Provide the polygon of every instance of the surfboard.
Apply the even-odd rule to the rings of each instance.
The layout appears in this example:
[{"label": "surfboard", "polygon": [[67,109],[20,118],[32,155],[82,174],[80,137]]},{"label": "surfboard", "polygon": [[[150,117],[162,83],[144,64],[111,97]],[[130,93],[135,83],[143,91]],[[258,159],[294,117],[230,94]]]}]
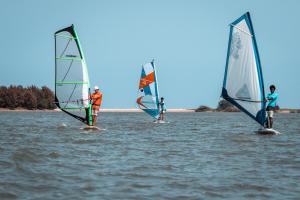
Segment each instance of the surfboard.
[{"label": "surfboard", "polygon": [[87,126],[80,129],[85,130],[98,131],[104,130],[106,129],[102,129],[96,126]]},{"label": "surfboard", "polygon": [[163,124],[168,123],[170,123],[164,120],[155,120],[154,123]]},{"label": "surfboard", "polygon": [[282,134],[280,132],[274,129],[270,128],[263,128],[259,129],[256,133],[258,134],[267,135],[277,135]]}]

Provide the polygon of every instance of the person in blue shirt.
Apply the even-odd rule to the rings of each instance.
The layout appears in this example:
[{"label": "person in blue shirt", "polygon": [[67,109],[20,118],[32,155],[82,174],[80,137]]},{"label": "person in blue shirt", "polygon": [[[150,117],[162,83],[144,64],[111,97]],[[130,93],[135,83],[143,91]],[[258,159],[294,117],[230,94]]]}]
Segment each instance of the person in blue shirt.
[{"label": "person in blue shirt", "polygon": [[159,120],[164,120],[164,114],[166,111],[166,109],[164,99],[162,96],[159,103],[160,110],[159,108],[160,112]]},{"label": "person in blue shirt", "polygon": [[279,94],[275,93],[276,88],[275,85],[271,85],[270,88],[270,92],[267,96],[266,99],[268,102],[266,110],[268,115],[267,126],[267,128],[272,128],[273,126],[273,122],[274,110],[275,112],[277,105],[278,95]]}]

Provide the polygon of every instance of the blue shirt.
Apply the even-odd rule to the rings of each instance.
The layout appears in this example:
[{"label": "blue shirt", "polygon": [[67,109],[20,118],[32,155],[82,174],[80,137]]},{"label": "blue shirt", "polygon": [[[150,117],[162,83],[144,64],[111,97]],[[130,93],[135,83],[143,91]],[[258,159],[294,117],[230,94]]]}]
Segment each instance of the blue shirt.
[{"label": "blue shirt", "polygon": [[164,101],[162,101],[159,103],[161,110],[161,111],[165,111],[166,110]]},{"label": "blue shirt", "polygon": [[267,98],[269,101],[267,106],[274,107],[276,107],[278,98],[278,94],[274,92],[275,93],[271,93],[267,95]]}]

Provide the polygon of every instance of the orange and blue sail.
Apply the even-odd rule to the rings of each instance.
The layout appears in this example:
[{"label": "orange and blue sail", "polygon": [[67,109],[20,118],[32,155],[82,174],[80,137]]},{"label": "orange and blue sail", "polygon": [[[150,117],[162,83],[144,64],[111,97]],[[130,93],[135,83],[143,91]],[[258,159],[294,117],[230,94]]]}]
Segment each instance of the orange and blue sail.
[{"label": "orange and blue sail", "polygon": [[139,82],[138,97],[136,101],[140,109],[142,110],[154,118],[157,119],[159,118],[159,96],[157,78],[154,61],[151,62],[146,64],[142,66],[142,70],[140,80]]}]

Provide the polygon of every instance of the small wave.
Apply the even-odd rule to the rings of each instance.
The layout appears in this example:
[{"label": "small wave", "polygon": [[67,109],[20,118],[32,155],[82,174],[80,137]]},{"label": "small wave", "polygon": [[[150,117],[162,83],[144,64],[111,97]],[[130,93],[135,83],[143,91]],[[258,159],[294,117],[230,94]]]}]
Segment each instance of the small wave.
[{"label": "small wave", "polygon": [[58,152],[52,152],[47,155],[51,158],[57,158],[61,156]]},{"label": "small wave", "polygon": [[77,140],[73,141],[73,144],[92,144],[98,142],[95,140],[89,140],[79,139],[81,140]]},{"label": "small wave", "polygon": [[254,142],[254,140],[248,137],[236,136],[237,137],[232,137],[231,141],[239,144],[240,143],[249,143]]},{"label": "small wave", "polygon": [[172,187],[170,188],[184,189],[188,188],[190,185],[188,184],[184,184],[186,183],[173,181],[169,183],[168,182],[168,186]]},{"label": "small wave", "polygon": [[17,199],[17,195],[12,193],[7,192],[3,192],[1,193],[0,194],[0,199]]},{"label": "small wave", "polygon": [[130,185],[130,187],[138,189],[146,188],[150,188],[154,186],[152,185],[138,183],[134,183]]},{"label": "small wave", "polygon": [[271,199],[271,196],[263,193],[249,193],[242,196],[246,197],[248,199]]},{"label": "small wave", "polygon": [[26,162],[36,163],[40,161],[39,156],[36,154],[26,149],[20,149],[18,150],[14,153],[13,154],[11,158],[13,158],[11,159],[17,162],[19,161]]},{"label": "small wave", "polygon": [[267,192],[271,190],[271,188],[265,186],[250,184],[236,184],[235,183],[234,188],[239,189],[252,190],[262,192]]},{"label": "small wave", "polygon": [[96,190],[96,187],[91,184],[86,184],[80,189],[84,191],[92,192]]},{"label": "small wave", "polygon": [[66,127],[68,126],[64,123],[62,123],[57,127],[62,128]]},{"label": "small wave", "polygon": [[0,168],[10,168],[14,165],[12,163],[4,161],[0,161]]},{"label": "small wave", "polygon": [[224,198],[225,196],[217,192],[211,191],[205,191],[205,193],[204,191],[205,195],[210,197],[217,198]]},{"label": "small wave", "polygon": [[276,146],[281,147],[295,147],[298,145],[295,143],[275,143]]}]

